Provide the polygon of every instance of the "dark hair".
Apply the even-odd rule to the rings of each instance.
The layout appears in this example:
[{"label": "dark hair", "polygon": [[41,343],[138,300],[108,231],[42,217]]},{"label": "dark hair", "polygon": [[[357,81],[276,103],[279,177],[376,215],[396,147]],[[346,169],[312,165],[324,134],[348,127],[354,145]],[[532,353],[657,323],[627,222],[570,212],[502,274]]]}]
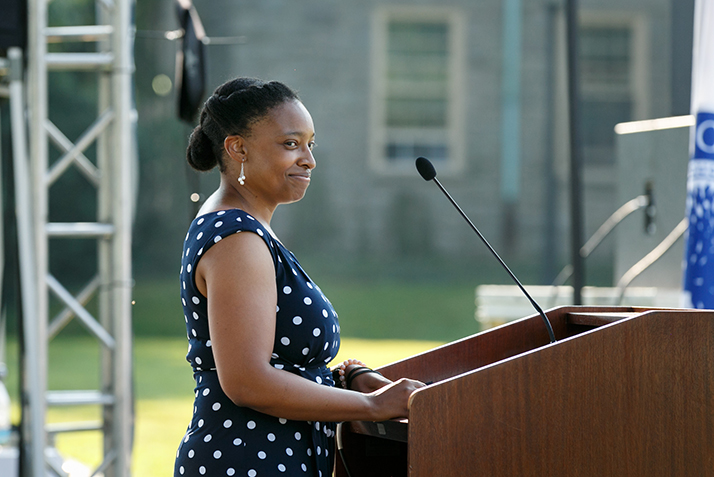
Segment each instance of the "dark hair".
[{"label": "dark hair", "polygon": [[224,170],[223,158],[224,140],[229,135],[249,135],[252,124],[264,117],[272,109],[288,101],[299,101],[297,94],[284,84],[276,81],[266,82],[258,79],[240,77],[225,83],[217,88],[205,103],[200,115],[200,123],[191,133],[186,155],[188,163],[196,170],[207,171],[218,165],[220,170]]}]

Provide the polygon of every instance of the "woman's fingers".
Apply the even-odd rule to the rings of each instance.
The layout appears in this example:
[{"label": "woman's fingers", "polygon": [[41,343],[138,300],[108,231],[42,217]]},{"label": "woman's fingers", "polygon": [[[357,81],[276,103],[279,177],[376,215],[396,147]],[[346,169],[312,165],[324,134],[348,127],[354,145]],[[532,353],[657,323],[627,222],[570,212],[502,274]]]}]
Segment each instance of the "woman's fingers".
[{"label": "woman's fingers", "polygon": [[385,386],[371,394],[375,402],[376,420],[387,420],[387,419],[408,417],[408,402],[411,395],[416,390],[425,386],[423,382],[406,378],[402,378],[392,383]]}]

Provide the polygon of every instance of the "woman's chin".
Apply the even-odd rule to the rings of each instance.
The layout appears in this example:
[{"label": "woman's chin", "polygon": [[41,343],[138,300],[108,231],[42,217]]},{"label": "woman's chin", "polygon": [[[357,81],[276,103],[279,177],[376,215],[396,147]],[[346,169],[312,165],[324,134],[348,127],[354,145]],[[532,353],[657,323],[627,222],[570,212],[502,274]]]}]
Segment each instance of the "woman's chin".
[{"label": "woman's chin", "polygon": [[296,191],[291,197],[287,198],[286,199],[283,203],[285,204],[294,203],[299,201],[303,199],[305,195],[307,190],[307,185],[303,190],[300,191]]}]

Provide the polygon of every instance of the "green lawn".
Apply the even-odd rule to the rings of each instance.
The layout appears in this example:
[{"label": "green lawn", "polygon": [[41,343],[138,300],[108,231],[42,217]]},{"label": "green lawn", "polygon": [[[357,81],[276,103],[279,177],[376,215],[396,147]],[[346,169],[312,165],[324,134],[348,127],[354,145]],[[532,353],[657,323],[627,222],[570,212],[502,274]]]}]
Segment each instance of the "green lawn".
[{"label": "green lawn", "polygon": [[[375,368],[479,331],[474,316],[474,287],[470,284],[410,284],[395,280],[370,283],[364,281],[346,282],[323,280],[322,288],[340,314],[343,342],[337,362],[350,357],[358,358]],[[134,363],[136,411],[133,474],[140,477],[171,476],[175,451],[191,416],[193,393],[193,382],[190,369],[184,358],[187,346],[183,318],[177,295],[177,285],[173,280],[153,281],[138,280],[134,292]],[[100,379],[99,346],[74,324],[68,328],[49,346],[49,389],[97,389]],[[101,460],[101,445],[98,433],[85,432],[57,436],[56,446],[65,457],[96,466]],[[95,406],[54,408],[48,410],[48,422],[58,422],[99,419],[99,408]],[[7,384],[14,403],[18,403],[17,342],[10,340],[7,352],[10,373]],[[14,406],[14,422],[19,421],[19,407]]]},{"label": "green lawn", "polygon": [[[193,399],[193,382],[189,366],[184,359],[186,348],[185,338],[137,337],[134,342],[134,357],[136,407],[133,475],[150,477],[171,475],[176,449],[190,419]],[[49,372],[51,389],[95,389],[99,381],[99,351],[95,342],[87,337],[62,337],[52,344]],[[337,362],[350,357],[357,357],[375,367],[386,364],[437,346],[440,342],[388,340],[367,340],[345,338]],[[85,432],[58,435],[56,445],[62,456],[95,467],[101,460],[101,440],[98,432]],[[53,408],[48,409],[48,422],[70,422],[99,419],[99,406]],[[16,370],[17,342],[11,341],[8,348],[10,370]],[[14,404],[18,403],[16,373],[7,382]],[[19,408],[15,405],[13,411],[14,423],[19,421]]]},{"label": "green lawn", "polygon": [[[479,332],[479,327],[474,317],[475,309],[475,284],[469,281],[439,284],[416,283],[394,280],[384,280],[373,282],[361,280],[346,281],[326,279],[318,281],[323,291],[333,304],[340,317],[342,336],[375,339],[397,339],[450,341]],[[185,331],[178,292],[178,280],[144,281],[138,279],[134,292],[133,325],[135,334],[143,336],[185,336]]]}]

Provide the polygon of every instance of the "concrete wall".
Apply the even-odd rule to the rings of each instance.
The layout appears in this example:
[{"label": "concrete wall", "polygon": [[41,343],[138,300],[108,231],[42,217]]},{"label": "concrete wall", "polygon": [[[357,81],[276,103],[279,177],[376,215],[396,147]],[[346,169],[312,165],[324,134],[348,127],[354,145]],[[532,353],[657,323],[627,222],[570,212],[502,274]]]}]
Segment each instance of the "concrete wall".
[{"label": "concrete wall", "polygon": [[[619,280],[630,268],[663,241],[685,216],[686,186],[688,161],[689,127],[617,135],[618,161],[618,201],[623,203],[643,193],[647,182],[651,182],[656,209],[656,233],[648,234],[644,228],[644,210],[636,212],[622,222],[615,232],[615,280]],[[682,277],[683,237],[661,258],[632,282],[632,286],[652,286],[670,288],[681,288]]]},{"label": "concrete wall", "polygon": [[[209,47],[209,82],[212,87],[238,74],[280,80],[297,89],[315,121],[318,147],[315,152],[318,165],[311,187],[304,201],[278,210],[274,224],[281,236],[297,250],[314,250],[367,258],[402,256],[433,256],[457,259],[483,257],[487,252],[432,184],[427,184],[416,174],[386,177],[369,167],[370,127],[371,24],[375,10],[383,5],[448,6],[457,9],[466,21],[465,95],[465,135],[466,163],[463,173],[441,180],[495,247],[501,250],[504,243],[503,203],[500,198],[502,50],[502,0],[428,0],[340,2],[329,0],[263,0],[259,1],[195,0],[209,36],[246,36],[244,44]],[[555,164],[556,168],[557,210],[546,210],[545,166],[548,149],[548,35],[548,1],[523,1],[523,43],[521,110],[522,179],[520,197],[515,209],[514,247],[506,252],[509,260],[538,263],[545,247],[544,217],[555,213],[558,240],[556,254],[563,263],[568,257],[567,145],[562,35],[556,44]],[[645,52],[642,62],[642,110],[650,117],[668,115],[670,107],[669,0],[589,0],[580,2],[583,16],[627,17],[641,23]],[[586,237],[619,205],[616,192],[615,167],[585,168],[585,201]],[[604,245],[600,260],[612,261],[612,243]],[[558,32],[564,33],[561,12]]]}]

